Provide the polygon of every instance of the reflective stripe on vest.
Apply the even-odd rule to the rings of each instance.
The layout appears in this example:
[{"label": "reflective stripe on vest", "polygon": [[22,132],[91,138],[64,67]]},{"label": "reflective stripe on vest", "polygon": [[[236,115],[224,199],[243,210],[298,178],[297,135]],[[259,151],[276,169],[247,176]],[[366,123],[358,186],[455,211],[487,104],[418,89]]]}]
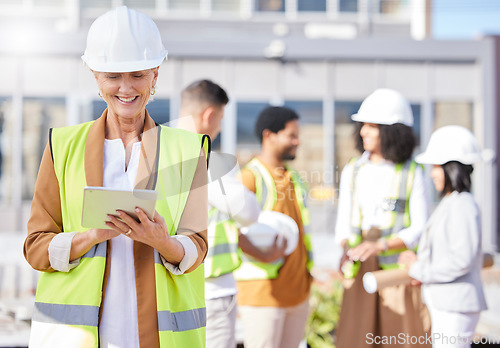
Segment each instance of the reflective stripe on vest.
[{"label": "reflective stripe on vest", "polygon": [[[88,347],[98,347],[98,324],[106,259],[106,241],[95,246],[81,258],[79,265],[68,272],[42,272],[38,280],[30,341],[30,346],[38,347],[50,342],[60,343],[56,346]],[[160,347],[205,346],[205,312],[203,264],[192,272],[178,276],[170,274],[162,264],[155,263],[155,275]],[[200,146],[205,138],[193,133],[161,126],[157,128],[158,132],[159,159],[157,177],[153,186],[159,193],[156,209],[164,218],[170,233],[175,234],[189,194],[200,153]],[[79,125],[51,130],[50,141],[55,172],[59,184],[63,230],[81,232],[88,230],[81,225],[83,189],[86,185],[84,165],[85,144],[88,133],[93,121]],[[209,141],[203,144],[208,153]]]},{"label": "reflective stripe on vest", "polygon": [[[277,193],[276,186],[272,177],[265,166],[255,157],[246,166],[247,169],[251,170],[255,177],[256,193],[257,202],[261,205],[261,210],[272,210],[276,204],[277,200]],[[239,250],[239,254],[242,261],[241,265],[235,272],[235,277],[238,281],[262,279],[272,279],[277,278],[279,270],[285,261],[281,258],[272,263],[267,263],[259,262]],[[310,218],[309,211],[305,204],[307,194],[307,190],[303,181],[297,172],[287,166],[286,168],[291,174],[296,200],[300,210],[302,223],[305,231],[304,238],[308,258],[307,265],[308,270],[311,270],[313,265],[312,250],[312,245],[309,233],[305,230],[310,222]]]},{"label": "reflective stripe on vest", "polygon": [[[384,203],[384,214],[386,214],[384,221],[390,221],[385,225],[381,227],[381,238],[391,239],[397,237],[397,233],[402,229],[410,226],[409,199],[413,185],[413,181],[417,164],[415,161],[409,161],[395,165],[393,185],[391,193]],[[362,218],[358,209],[354,205],[352,209],[351,230],[351,234],[348,239],[348,244],[351,248],[361,243],[362,239],[361,230],[361,226]],[[400,253],[406,249],[390,250],[383,252],[378,255],[378,261],[381,268],[386,269],[400,268],[397,262]],[[358,159],[353,159],[350,164],[353,165],[353,173],[351,181],[351,188],[352,196],[355,197],[357,188],[356,181],[360,169],[365,163]]]},{"label": "reflective stripe on vest", "polygon": [[235,223],[230,219],[228,215],[221,212],[214,208],[209,213],[208,238],[208,243],[209,247],[207,255],[204,262],[205,272],[205,278],[210,278],[217,277],[232,272],[241,265],[241,261],[238,255],[238,230]]}]

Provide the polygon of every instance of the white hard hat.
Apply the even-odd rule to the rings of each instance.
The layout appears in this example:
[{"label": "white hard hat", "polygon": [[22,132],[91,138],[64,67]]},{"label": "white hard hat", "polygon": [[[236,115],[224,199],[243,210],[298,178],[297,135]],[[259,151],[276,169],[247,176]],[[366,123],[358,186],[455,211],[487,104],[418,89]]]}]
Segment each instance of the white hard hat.
[{"label": "white hard hat", "polygon": [[473,134],[467,129],[463,127],[454,125],[450,125],[437,129],[431,136],[425,152],[416,156],[415,160],[420,163],[441,165],[451,161],[457,161],[463,164],[468,165],[478,162],[491,160],[494,154],[492,150],[481,150],[479,145]]},{"label": "white hard hat", "polygon": [[357,113],[352,115],[351,119],[358,122],[362,122],[387,125],[391,125],[397,123],[401,123],[410,127],[413,127],[413,114],[408,100],[399,92],[391,89],[384,88],[382,89],[377,89],[364,100]]},{"label": "white hard hat", "polygon": [[257,222],[247,227],[242,228],[241,231],[250,241],[255,246],[262,250],[265,250],[271,247],[277,235],[281,238],[285,238],[287,241],[287,246],[285,251],[285,255],[291,254],[296,248],[298,243],[299,231],[297,224],[292,218],[282,213],[273,211],[262,211],[260,214]]},{"label": "white hard hat", "polygon": [[87,46],[82,59],[92,70],[102,72],[128,72],[144,70],[158,67],[166,57],[167,52],[163,45],[159,31],[153,20],[146,15],[125,6],[121,6],[104,14],[96,19],[90,27],[87,38]]}]

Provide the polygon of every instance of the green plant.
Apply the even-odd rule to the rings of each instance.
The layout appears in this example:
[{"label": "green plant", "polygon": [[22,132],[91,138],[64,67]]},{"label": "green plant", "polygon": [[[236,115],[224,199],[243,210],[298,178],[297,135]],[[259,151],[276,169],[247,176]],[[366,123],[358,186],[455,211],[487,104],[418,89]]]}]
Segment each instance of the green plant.
[{"label": "green plant", "polygon": [[333,279],[327,284],[320,284],[314,283],[311,290],[310,305],[311,310],[306,327],[307,344],[312,348],[335,348],[334,337],[334,333],[338,322],[342,298],[343,289],[341,281],[337,279]]}]

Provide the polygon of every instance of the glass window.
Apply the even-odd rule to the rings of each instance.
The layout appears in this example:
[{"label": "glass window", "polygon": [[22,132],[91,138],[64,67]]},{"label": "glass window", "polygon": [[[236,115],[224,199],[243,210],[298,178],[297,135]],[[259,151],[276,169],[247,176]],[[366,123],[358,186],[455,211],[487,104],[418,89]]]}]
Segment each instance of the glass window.
[{"label": "glass window", "polygon": [[[156,123],[160,124],[164,124],[170,121],[170,99],[156,99],[148,104],[146,109],[147,109],[150,115]],[[106,109],[107,105],[102,99],[92,101],[92,111],[93,119],[99,118],[104,110]]]},{"label": "glass window", "polygon": [[283,12],[284,10],[284,0],[257,0],[256,3],[256,10],[258,11],[262,11],[279,12]]},{"label": "glass window", "polygon": [[319,11],[326,12],[326,0],[298,0],[298,11]]},{"label": "glass window", "polygon": [[98,118],[102,115],[102,112],[106,109],[107,105],[102,99],[98,99],[100,100],[94,100],[92,103],[92,115],[94,120]]},{"label": "glass window", "polygon": [[111,8],[112,6],[112,0],[80,0],[80,6],[83,8]]},{"label": "glass window", "polygon": [[464,101],[466,102],[436,102],[434,105],[434,130],[447,125],[459,125],[469,129],[469,130],[473,130],[473,119],[472,114],[473,108],[473,104],[470,102]]},{"label": "glass window", "polygon": [[323,101],[285,101],[284,106],[296,111],[300,118],[300,144],[296,158],[291,165],[297,170],[306,181],[311,189],[315,190],[315,186],[323,184],[323,159],[324,155],[323,146],[324,137],[323,124]]},{"label": "glass window", "polygon": [[11,162],[11,154],[7,152],[11,147],[10,142],[11,136],[5,131],[8,131],[9,125],[8,121],[9,115],[12,111],[12,102],[11,98],[4,97],[0,97],[0,200],[10,199],[11,195],[11,183],[12,177]]},{"label": "glass window", "polygon": [[221,144],[222,130],[215,139],[211,139],[211,150],[214,151],[220,152],[221,150]]},{"label": "glass window", "polygon": [[387,14],[407,14],[409,11],[409,1],[407,0],[379,0],[379,9],[380,13]]},{"label": "glass window", "polygon": [[340,177],[340,173],[351,158],[361,155],[355,148],[354,134],[355,128],[355,124],[351,119],[351,115],[357,112],[361,104],[361,101],[337,101],[335,104],[335,131],[334,135],[335,139],[335,154],[334,154],[336,170],[340,172],[336,177],[335,184],[338,187]]},{"label": "glass window", "polygon": [[416,139],[416,148],[420,148],[421,127],[421,108],[420,104],[411,104],[412,111],[414,120],[414,124],[412,128]]},{"label": "glass window", "polygon": [[156,0],[123,0],[123,5],[125,5],[131,8],[153,8],[153,10],[156,6]]},{"label": "glass window", "polygon": [[173,10],[186,10],[199,11],[200,9],[200,0],[169,0],[168,3],[169,8]]},{"label": "glass window", "polygon": [[159,124],[164,124],[170,121],[170,99],[156,99],[149,103],[146,108],[153,119]]},{"label": "glass window", "polygon": [[339,11],[342,12],[357,12],[358,10],[358,0],[339,0]]},{"label": "glass window", "polygon": [[215,11],[235,12],[239,12],[241,8],[241,1],[227,0],[212,0],[212,9]]},{"label": "glass window", "polygon": [[323,114],[322,105],[322,101],[285,101],[284,106],[292,109],[297,112],[300,117],[301,124],[322,124]]},{"label": "glass window", "polygon": [[260,144],[259,140],[255,134],[254,130],[256,122],[261,111],[270,105],[266,102],[238,102],[236,106],[237,132],[237,159],[241,168],[252,158],[260,152]]},{"label": "glass window", "polygon": [[61,127],[66,125],[66,107],[64,98],[25,98],[23,106],[23,135],[23,180],[22,195],[23,199],[32,199],[35,184],[39,166],[42,155],[48,140],[48,133],[50,128],[55,127]]},{"label": "glass window", "polygon": [[269,105],[267,102],[237,102],[237,145],[258,145],[259,141],[257,137],[254,132],[254,128],[258,117],[261,111]]}]

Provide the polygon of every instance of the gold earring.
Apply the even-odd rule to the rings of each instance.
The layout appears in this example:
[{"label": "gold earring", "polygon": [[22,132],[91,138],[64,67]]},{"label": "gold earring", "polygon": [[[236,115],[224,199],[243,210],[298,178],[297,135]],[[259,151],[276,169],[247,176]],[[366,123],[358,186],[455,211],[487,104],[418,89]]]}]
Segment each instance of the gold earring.
[{"label": "gold earring", "polygon": [[103,98],[103,97],[100,90],[98,92],[99,97]]},{"label": "gold earring", "polygon": [[153,86],[150,92],[150,93],[152,96],[155,95],[156,91],[154,86]]}]

